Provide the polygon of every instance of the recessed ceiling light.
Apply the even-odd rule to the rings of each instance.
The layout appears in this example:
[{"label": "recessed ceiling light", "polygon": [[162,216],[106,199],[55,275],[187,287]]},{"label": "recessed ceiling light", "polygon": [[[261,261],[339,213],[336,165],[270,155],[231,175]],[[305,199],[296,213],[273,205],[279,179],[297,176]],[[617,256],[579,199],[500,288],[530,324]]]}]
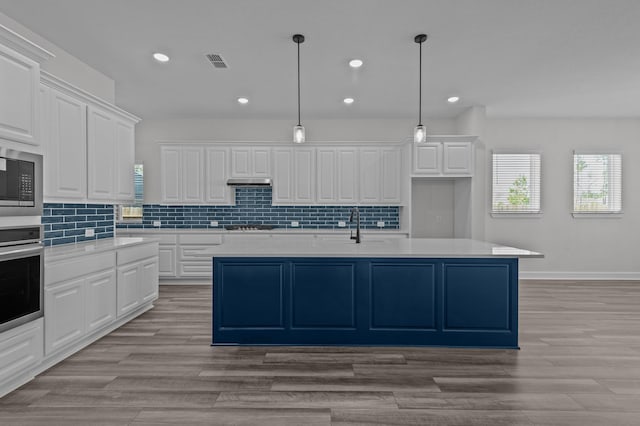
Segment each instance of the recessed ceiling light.
[{"label": "recessed ceiling light", "polygon": [[354,102],[354,98],[352,98],[348,97],[343,100],[344,103],[348,105],[353,103]]},{"label": "recessed ceiling light", "polygon": [[459,101],[460,99],[460,97],[456,96],[452,96],[447,99],[447,101],[450,103],[455,103]]},{"label": "recessed ceiling light", "polygon": [[349,66],[353,68],[358,68],[362,66],[363,65],[363,61],[359,59],[353,59],[349,61]]},{"label": "recessed ceiling light", "polygon": [[153,54],[153,57],[156,61],[164,63],[168,62],[170,59],[168,55],[158,52]]},{"label": "recessed ceiling light", "polygon": [[247,98],[241,97],[237,99],[238,103],[242,104],[246,104],[250,101]]}]

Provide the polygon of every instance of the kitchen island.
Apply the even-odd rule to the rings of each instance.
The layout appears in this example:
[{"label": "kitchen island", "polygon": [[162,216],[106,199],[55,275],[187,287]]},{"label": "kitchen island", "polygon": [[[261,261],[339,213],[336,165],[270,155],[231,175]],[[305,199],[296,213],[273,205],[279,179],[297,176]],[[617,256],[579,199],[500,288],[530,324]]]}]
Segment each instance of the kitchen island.
[{"label": "kitchen island", "polygon": [[246,344],[285,345],[402,345],[518,348],[518,258],[543,256],[539,253],[469,239],[366,239],[359,245],[346,238],[271,238],[257,238],[249,243],[223,244],[202,253],[213,258],[213,345]]}]

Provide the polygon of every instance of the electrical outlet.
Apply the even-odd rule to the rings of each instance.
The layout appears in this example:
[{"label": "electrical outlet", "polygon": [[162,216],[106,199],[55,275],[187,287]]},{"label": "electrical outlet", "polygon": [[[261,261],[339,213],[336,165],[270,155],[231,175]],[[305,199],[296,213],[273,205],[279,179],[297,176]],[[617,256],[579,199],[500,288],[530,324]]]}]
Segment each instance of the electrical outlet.
[{"label": "electrical outlet", "polygon": [[156,227],[161,227],[161,221],[153,221],[153,226]]},{"label": "electrical outlet", "polygon": [[94,229],[85,229],[85,237],[92,237],[96,234],[95,233]]},{"label": "electrical outlet", "polygon": [[338,221],[338,227],[342,227],[340,228],[346,227],[346,222],[344,221]]},{"label": "electrical outlet", "polygon": [[382,228],[386,227],[385,226],[385,222],[383,221],[377,221],[377,227]]},{"label": "electrical outlet", "polygon": [[291,227],[299,227],[299,222],[297,221],[291,221]]},{"label": "electrical outlet", "polygon": [[210,221],[210,226],[213,227],[218,227],[218,221]]}]

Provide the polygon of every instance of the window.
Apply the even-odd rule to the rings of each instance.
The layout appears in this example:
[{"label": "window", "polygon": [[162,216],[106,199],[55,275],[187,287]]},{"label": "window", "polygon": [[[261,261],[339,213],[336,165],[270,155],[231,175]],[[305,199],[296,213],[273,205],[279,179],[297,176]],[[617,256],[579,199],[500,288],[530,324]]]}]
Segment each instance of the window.
[{"label": "window", "polygon": [[494,154],[493,159],[492,209],[492,213],[528,213],[533,214],[540,213],[540,170],[541,158],[540,154]]},{"label": "window", "polygon": [[622,160],[620,154],[584,154],[574,153],[574,213],[622,213]]},{"label": "window", "polygon": [[143,213],[144,189],[143,164],[136,164],[134,167],[134,202],[132,205],[120,206],[120,218],[124,221],[137,221],[142,219]]}]

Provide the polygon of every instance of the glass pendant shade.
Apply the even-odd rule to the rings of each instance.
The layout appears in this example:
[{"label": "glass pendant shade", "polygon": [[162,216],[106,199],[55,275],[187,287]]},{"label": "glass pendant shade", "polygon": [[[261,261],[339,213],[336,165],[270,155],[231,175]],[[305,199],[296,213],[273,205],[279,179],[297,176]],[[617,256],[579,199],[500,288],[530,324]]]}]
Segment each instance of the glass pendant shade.
[{"label": "glass pendant shade", "polygon": [[416,126],[414,132],[414,143],[422,143],[426,142],[426,137],[427,135],[425,126],[420,124],[420,125]]},{"label": "glass pendant shade", "polygon": [[298,144],[306,142],[305,141],[305,129],[302,125],[298,125],[294,127],[293,132],[293,142]]}]

